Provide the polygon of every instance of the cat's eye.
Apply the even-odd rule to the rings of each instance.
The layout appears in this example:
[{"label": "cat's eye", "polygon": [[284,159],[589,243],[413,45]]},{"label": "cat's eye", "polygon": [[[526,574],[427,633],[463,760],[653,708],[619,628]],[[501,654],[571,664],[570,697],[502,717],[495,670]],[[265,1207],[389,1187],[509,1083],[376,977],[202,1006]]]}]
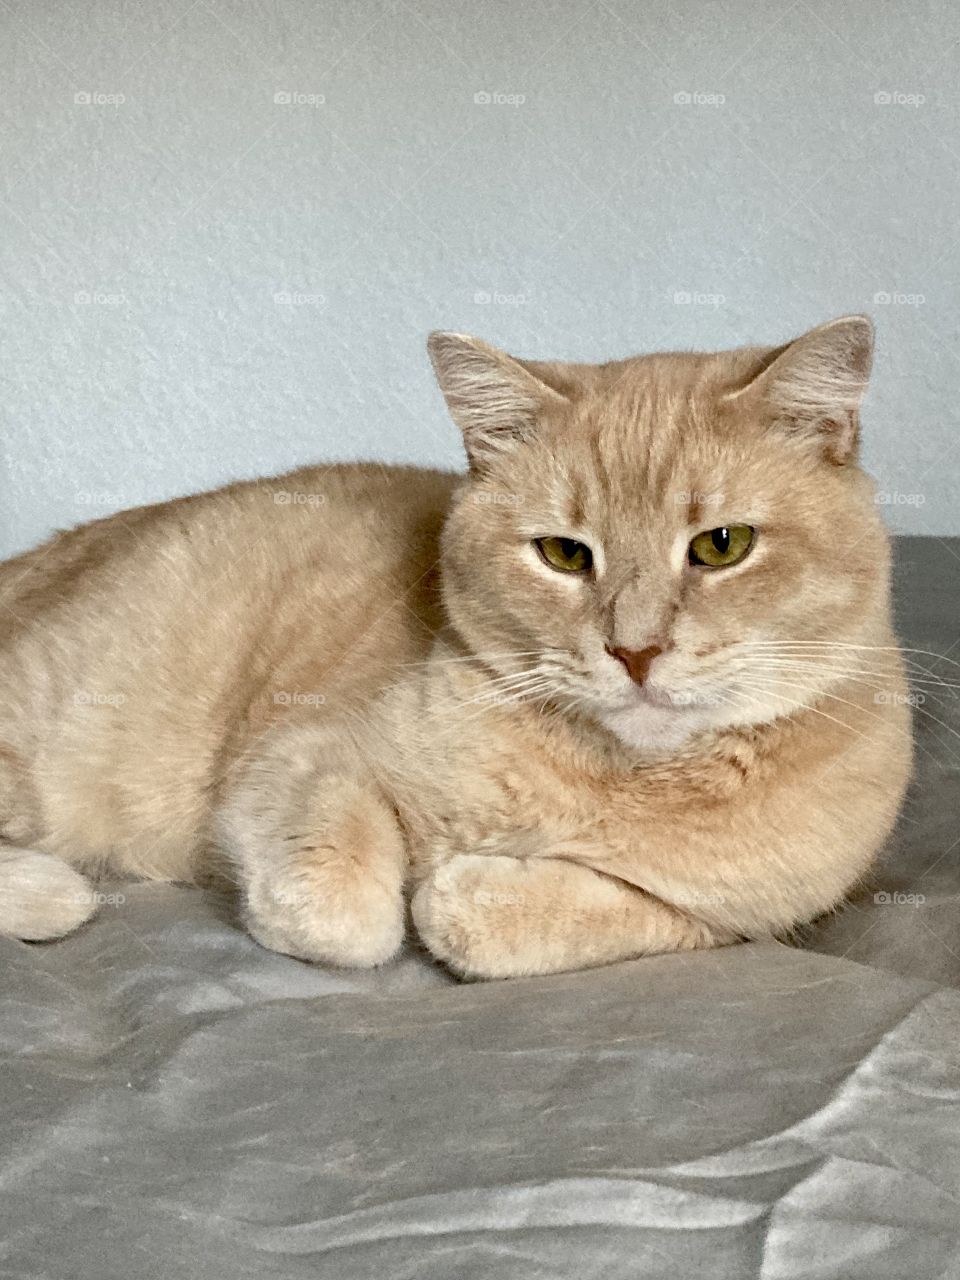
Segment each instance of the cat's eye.
[{"label": "cat's eye", "polygon": [[534,539],[534,544],[545,562],[552,568],[561,572],[576,574],[586,574],[593,566],[593,557],[590,548],[581,542],[563,537],[550,536]]},{"label": "cat's eye", "polygon": [[747,525],[735,525],[715,528],[701,533],[692,539],[687,553],[691,564],[712,568],[729,567],[741,561],[749,551],[754,541],[754,529]]}]

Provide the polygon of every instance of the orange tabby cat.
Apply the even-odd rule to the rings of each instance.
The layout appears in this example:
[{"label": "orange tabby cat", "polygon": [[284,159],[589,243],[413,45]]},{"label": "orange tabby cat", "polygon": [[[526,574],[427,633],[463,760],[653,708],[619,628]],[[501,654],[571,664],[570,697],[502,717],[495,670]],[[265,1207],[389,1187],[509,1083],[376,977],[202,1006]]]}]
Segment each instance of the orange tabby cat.
[{"label": "orange tabby cat", "polygon": [[98,871],[194,882],[224,869],[239,886],[247,928],[266,946],[317,962],[372,966],[390,960],[402,942],[407,899],[421,941],[456,972],[480,977],[540,973],[775,934],[833,907],[864,874],[894,821],[911,765],[903,668],[889,622],[889,545],[857,458],[858,410],[872,355],[870,321],[849,316],[784,346],[710,354],[659,354],[596,366],[517,361],[473,338],[435,333],[429,349],[451,413],[463,432],[470,464],[466,477],[368,464],[314,469],[119,514],[65,534],[1,567],[0,931],[30,940],[59,937],[93,914]]}]

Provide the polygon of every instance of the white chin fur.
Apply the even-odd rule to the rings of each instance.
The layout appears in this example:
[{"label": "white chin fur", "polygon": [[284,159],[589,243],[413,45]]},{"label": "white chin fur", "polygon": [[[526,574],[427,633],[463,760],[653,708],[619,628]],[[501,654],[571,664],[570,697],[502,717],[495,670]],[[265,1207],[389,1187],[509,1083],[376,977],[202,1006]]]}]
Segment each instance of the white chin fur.
[{"label": "white chin fur", "polygon": [[715,726],[718,718],[715,711],[666,707],[643,703],[614,711],[606,710],[599,715],[600,722],[626,745],[634,749],[660,752],[676,750],[697,733]]},{"label": "white chin fur", "polygon": [[676,751],[697,734],[710,730],[768,723],[792,711],[793,705],[763,704],[755,700],[748,707],[738,706],[736,702],[713,705],[679,706],[660,705],[645,701],[615,709],[603,708],[596,718],[626,745],[634,750],[660,753]]}]

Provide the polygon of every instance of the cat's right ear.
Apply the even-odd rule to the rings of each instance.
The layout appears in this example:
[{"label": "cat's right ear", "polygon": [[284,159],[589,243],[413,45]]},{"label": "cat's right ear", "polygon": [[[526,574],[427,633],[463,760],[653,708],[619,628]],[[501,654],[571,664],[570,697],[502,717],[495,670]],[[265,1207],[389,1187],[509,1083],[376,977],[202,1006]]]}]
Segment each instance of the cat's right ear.
[{"label": "cat's right ear", "polygon": [[565,405],[565,398],[529,371],[522,363],[483,341],[463,334],[435,331],[428,338],[428,350],[438,382],[452,417],[461,430],[471,468],[478,469],[533,436],[538,420],[547,408]]}]

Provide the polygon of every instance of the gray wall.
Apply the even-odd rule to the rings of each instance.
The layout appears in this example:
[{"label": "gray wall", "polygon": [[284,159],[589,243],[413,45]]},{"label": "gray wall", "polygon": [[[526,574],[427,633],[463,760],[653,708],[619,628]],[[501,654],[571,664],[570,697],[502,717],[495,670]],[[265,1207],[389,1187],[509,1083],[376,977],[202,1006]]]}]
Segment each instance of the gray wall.
[{"label": "gray wall", "polygon": [[867,410],[867,461],[880,483],[892,527],[918,533],[960,532],[957,277],[960,266],[960,8],[946,0],[831,4],[823,0],[597,0],[389,0],[141,0],[3,0],[0,269],[4,553],[25,547],[51,530],[118,508],[318,459],[369,457],[459,466],[459,443],[430,379],[422,339],[433,326],[472,331],[520,354],[598,360],[645,349],[779,341],[835,314],[867,309],[879,323],[878,367]]}]

